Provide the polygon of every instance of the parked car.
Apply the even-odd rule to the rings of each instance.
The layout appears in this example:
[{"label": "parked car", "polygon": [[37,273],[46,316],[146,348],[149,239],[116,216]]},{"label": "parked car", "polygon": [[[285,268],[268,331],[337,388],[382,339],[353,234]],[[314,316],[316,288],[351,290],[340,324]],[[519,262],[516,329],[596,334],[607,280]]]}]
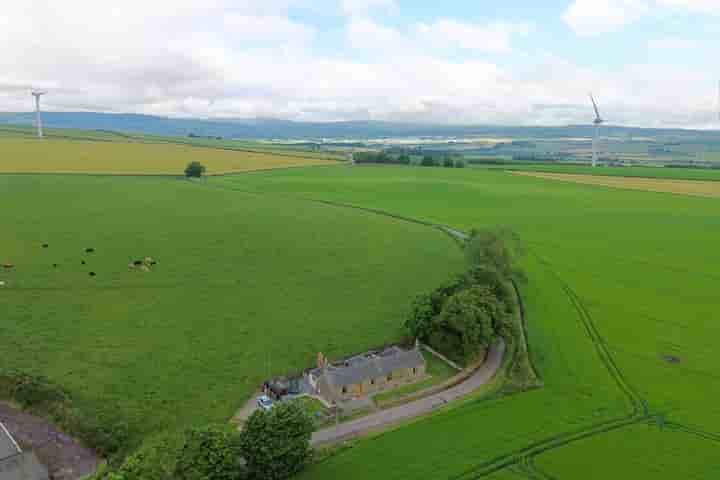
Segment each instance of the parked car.
[{"label": "parked car", "polygon": [[257,402],[259,407],[264,410],[268,411],[272,409],[274,405],[273,401],[266,395],[263,395],[258,398]]}]

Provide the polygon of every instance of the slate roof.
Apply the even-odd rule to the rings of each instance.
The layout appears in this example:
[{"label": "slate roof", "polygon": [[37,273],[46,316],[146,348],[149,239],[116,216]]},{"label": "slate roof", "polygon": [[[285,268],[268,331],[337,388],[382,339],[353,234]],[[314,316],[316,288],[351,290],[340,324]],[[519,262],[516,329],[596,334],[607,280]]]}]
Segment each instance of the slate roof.
[{"label": "slate roof", "polygon": [[8,431],[2,423],[0,423],[0,480],[48,480],[49,476],[46,468],[41,465],[34,454],[30,452],[23,452],[13,439]]},{"label": "slate roof", "polygon": [[384,377],[399,369],[408,369],[422,366],[425,362],[423,356],[417,349],[404,350],[394,346],[384,351],[376,354],[359,355],[346,360],[344,364],[328,366],[327,379],[330,384],[337,386],[345,386],[358,384],[371,379]]},{"label": "slate roof", "polygon": [[2,423],[0,423],[0,460],[3,460],[12,456],[17,455],[21,453],[21,451],[15,442],[10,435],[10,434]]}]

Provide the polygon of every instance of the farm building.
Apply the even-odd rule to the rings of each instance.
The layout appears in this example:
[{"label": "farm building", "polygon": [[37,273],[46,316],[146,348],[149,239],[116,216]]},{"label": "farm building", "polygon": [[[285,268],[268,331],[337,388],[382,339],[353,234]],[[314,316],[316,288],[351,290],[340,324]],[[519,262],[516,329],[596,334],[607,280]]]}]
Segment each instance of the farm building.
[{"label": "farm building", "polygon": [[394,346],[378,352],[371,352],[355,356],[331,365],[322,354],[318,354],[318,367],[309,373],[309,379],[319,395],[331,402],[341,401],[364,396],[380,391],[393,388],[422,379],[425,374],[426,364],[417,344],[413,349],[407,350]]},{"label": "farm building", "polygon": [[31,452],[23,452],[4,425],[0,422],[0,479],[5,480],[49,480],[48,470],[38,461],[36,456]]}]

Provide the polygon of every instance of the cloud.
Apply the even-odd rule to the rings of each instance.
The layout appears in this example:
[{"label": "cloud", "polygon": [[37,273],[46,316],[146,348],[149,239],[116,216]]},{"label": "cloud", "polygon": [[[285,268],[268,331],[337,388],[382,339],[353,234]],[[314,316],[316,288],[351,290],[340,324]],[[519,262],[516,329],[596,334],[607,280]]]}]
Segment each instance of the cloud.
[{"label": "cloud", "polygon": [[[335,26],[346,29],[346,38],[329,37],[338,45],[327,45],[322,22],[307,24],[312,16],[295,14],[318,11],[318,0],[142,0],[107,3],[87,0],[48,1],[28,0],[4,4],[0,24],[0,94],[3,111],[27,111],[33,109],[29,89],[34,86],[50,90],[43,102],[48,110],[95,110],[203,117],[279,117],[303,120],[373,119],[455,123],[556,124],[586,122],[594,118],[586,103],[588,89],[597,93],[605,116],[615,123],[647,124],[657,122],[684,124],[698,121],[714,104],[716,84],[704,70],[647,65],[627,65],[616,71],[593,70],[553,56],[524,56],[520,63],[511,51],[515,37],[528,34],[528,27],[503,22],[473,23],[441,18],[396,28],[372,20],[371,12],[356,14]],[[334,16],[340,11],[340,0],[327,10]],[[486,52],[504,54],[499,58],[486,56]]]},{"label": "cloud", "polygon": [[657,0],[657,3],[662,6],[678,8],[700,13],[720,15],[720,0]]},{"label": "cloud", "polygon": [[650,11],[650,5],[644,0],[574,0],[565,11],[563,15],[564,20],[579,36],[592,36],[613,31],[638,19]]},{"label": "cloud", "polygon": [[665,51],[670,50],[690,50],[698,48],[699,44],[695,40],[679,37],[668,36],[666,37],[655,38],[648,41],[648,48],[651,50]]},{"label": "cloud", "polygon": [[515,35],[526,35],[532,30],[530,26],[526,24],[496,22],[488,24],[473,24],[461,22],[453,19],[440,19],[430,24],[422,23],[415,26],[417,32],[432,44],[444,48],[457,48],[469,50],[476,50],[495,53],[507,53],[511,51],[511,41]]},{"label": "cloud", "polygon": [[361,15],[366,15],[374,11],[391,12],[397,11],[398,7],[395,0],[341,0],[340,4],[342,12],[346,15],[350,16]]}]

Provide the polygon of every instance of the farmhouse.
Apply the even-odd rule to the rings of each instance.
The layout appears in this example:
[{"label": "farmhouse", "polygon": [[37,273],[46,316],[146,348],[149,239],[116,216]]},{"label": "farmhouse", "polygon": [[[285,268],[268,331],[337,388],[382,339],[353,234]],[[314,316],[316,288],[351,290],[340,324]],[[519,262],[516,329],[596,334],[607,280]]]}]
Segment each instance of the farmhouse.
[{"label": "farmhouse", "polygon": [[330,364],[322,354],[318,354],[318,367],[309,372],[309,381],[319,395],[331,402],[343,401],[352,399],[420,380],[424,377],[426,367],[424,358],[417,344],[413,349],[407,350],[394,346],[378,352],[370,352],[354,356],[334,364]]},{"label": "farmhouse", "polygon": [[46,468],[40,464],[36,456],[31,452],[23,452],[4,425],[0,422],[0,479],[5,480],[49,480],[49,476]]}]

